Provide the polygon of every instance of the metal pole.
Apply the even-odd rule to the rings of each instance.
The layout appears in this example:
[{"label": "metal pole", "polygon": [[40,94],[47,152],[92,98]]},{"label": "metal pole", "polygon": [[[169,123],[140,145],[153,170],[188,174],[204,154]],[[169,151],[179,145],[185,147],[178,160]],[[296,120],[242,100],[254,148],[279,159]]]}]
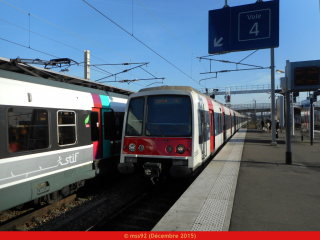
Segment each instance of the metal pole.
[{"label": "metal pole", "polygon": [[254,100],[255,102],[255,129],[257,129],[257,121],[256,108],[256,100]]},{"label": "metal pole", "polygon": [[314,115],[313,102],[313,98],[310,98],[310,139],[311,145],[313,145],[313,141],[314,129]]},{"label": "metal pole", "polygon": [[[271,48],[271,124],[272,136],[272,140],[271,145],[273,146],[277,146],[277,143],[275,139],[275,74],[274,57],[274,48]],[[289,103],[290,105],[290,101],[289,99]]]},{"label": "metal pole", "polygon": [[[225,6],[223,7],[228,7],[227,2],[227,0],[225,0]],[[210,62],[211,64],[211,61]]]},{"label": "metal pole", "polygon": [[288,90],[285,94],[286,102],[286,120],[285,118],[286,124],[286,160],[286,164],[292,164],[292,157],[291,146],[291,142],[290,125],[291,125],[290,120],[291,122],[290,113],[290,93]]},{"label": "metal pole", "polygon": [[90,52],[89,50],[85,50],[84,53],[84,79],[90,80]]},{"label": "metal pole", "polygon": [[295,129],[295,125],[294,114],[294,109],[293,94],[295,93],[292,93],[291,95],[292,109],[291,107],[292,113],[292,117],[291,115],[292,119],[292,136],[295,137],[295,131],[294,133]]}]

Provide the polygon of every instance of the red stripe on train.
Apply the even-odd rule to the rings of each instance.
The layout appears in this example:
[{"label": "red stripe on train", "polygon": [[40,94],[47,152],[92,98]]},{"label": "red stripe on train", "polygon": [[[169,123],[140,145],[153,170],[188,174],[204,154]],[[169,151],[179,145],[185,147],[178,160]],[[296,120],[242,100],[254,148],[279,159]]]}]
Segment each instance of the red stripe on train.
[{"label": "red stripe on train", "polygon": [[[124,154],[145,155],[168,156],[173,156],[177,157],[186,156],[192,156],[192,139],[190,138],[167,138],[166,137],[167,141],[162,137],[157,138],[153,137],[126,137],[125,136],[123,145],[123,149],[122,149]],[[176,147],[180,144],[181,144],[185,146],[185,152],[182,154],[178,154],[176,151]],[[130,152],[128,148],[130,143],[134,143],[136,145],[136,149],[134,152]],[[173,149],[171,153],[166,152],[166,146],[171,145]],[[139,148],[140,144],[144,146],[144,150],[140,153]]]}]

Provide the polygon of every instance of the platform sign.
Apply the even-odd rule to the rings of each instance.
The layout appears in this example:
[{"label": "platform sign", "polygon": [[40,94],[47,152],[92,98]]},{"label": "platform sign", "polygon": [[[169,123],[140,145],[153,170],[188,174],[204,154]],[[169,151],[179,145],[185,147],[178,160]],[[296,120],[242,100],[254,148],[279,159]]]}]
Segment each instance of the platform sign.
[{"label": "platform sign", "polygon": [[209,11],[209,40],[208,44],[209,48],[208,50],[210,54],[217,53],[222,53],[238,51],[243,51],[255,49],[274,48],[279,47],[279,0],[273,0],[275,1],[262,2],[258,2],[251,4],[233,7],[227,7],[220,9]]},{"label": "platform sign", "polygon": [[320,90],[320,60],[316,60],[312,61],[308,61],[292,62],[287,61],[286,64],[286,71],[288,79],[288,91],[294,92],[313,91],[318,91],[319,88]]}]

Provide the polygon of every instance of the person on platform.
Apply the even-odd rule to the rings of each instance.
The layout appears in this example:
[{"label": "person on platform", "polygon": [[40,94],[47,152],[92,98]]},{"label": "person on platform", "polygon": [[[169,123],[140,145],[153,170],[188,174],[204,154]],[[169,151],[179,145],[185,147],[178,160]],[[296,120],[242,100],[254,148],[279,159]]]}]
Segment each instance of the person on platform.
[{"label": "person on platform", "polygon": [[264,130],[264,122],[265,121],[261,120],[261,128],[263,132]]}]

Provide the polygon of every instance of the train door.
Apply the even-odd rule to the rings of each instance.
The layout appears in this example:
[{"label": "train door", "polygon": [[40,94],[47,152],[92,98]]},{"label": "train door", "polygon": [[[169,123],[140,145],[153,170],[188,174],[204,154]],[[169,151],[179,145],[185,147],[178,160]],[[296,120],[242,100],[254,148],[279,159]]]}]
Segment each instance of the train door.
[{"label": "train door", "polygon": [[223,128],[224,130],[223,123],[223,116],[221,112],[219,115],[219,130],[220,128],[219,133],[221,135],[220,138],[220,145],[224,143],[224,137]]},{"label": "train door", "polygon": [[209,111],[210,127],[210,152],[213,153],[215,148],[215,137],[214,130],[215,132],[214,119],[214,114],[213,110],[211,110]]},{"label": "train door", "polygon": [[199,143],[201,147],[202,155],[202,159],[204,159],[205,158],[207,154],[206,155],[206,150],[207,132],[207,128],[206,117],[205,113],[207,113],[203,110],[200,110],[200,122],[201,120],[200,127],[200,132]]},{"label": "train door", "polygon": [[121,145],[122,133],[124,116],[124,112],[115,112],[114,115],[114,123],[113,140],[114,140],[113,145],[113,154],[120,154],[121,149]]},{"label": "train door", "polygon": [[233,131],[232,130],[233,126],[232,122],[233,120],[232,115],[230,110],[230,136],[232,136]]},{"label": "train door", "polygon": [[236,131],[237,122],[236,119],[236,114],[234,113],[233,112],[234,116],[234,134]]},{"label": "train door", "polygon": [[124,113],[122,112],[114,112],[113,109],[102,109],[102,122],[103,128],[102,135],[103,153],[103,157],[106,157],[117,154],[120,154],[121,144],[121,138],[123,123]]},{"label": "train door", "polygon": [[225,117],[225,113],[223,110],[222,117],[223,131],[223,141],[226,141],[227,137],[226,139],[226,124]]},{"label": "train door", "polygon": [[100,159],[102,156],[102,144],[101,129],[100,112],[100,108],[92,108],[92,111],[90,115],[91,123],[91,139],[93,142],[93,159]]},{"label": "train door", "polygon": [[102,143],[103,149],[102,154],[103,158],[107,157],[113,154],[113,146],[114,142],[113,138],[114,120],[114,114],[112,109],[107,109],[103,108],[101,109],[102,117],[102,130],[103,128],[102,135]]}]

